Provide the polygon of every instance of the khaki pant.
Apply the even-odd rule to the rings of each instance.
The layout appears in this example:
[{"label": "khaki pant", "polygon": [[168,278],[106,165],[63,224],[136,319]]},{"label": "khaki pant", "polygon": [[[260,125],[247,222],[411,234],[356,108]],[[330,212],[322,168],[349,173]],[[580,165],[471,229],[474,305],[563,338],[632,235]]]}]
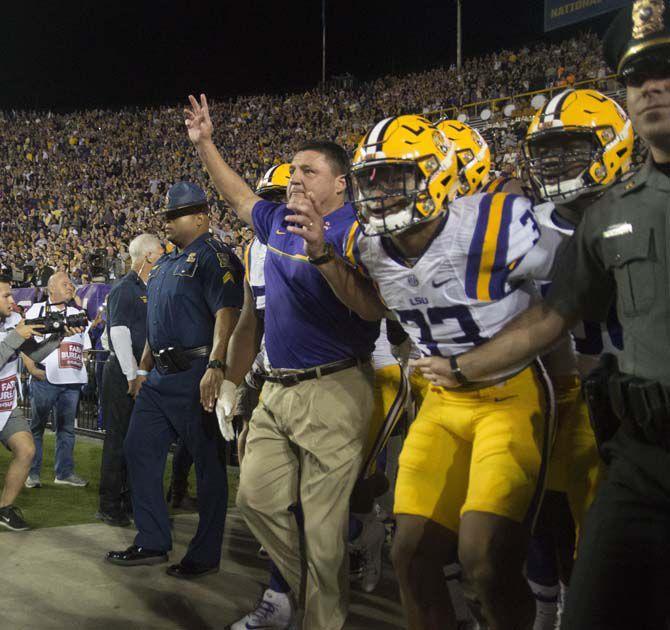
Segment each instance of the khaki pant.
[{"label": "khaki pant", "polygon": [[[289,387],[267,382],[263,389],[261,402],[252,416],[240,478],[237,504],[253,534],[266,549],[297,597],[304,596],[305,614],[303,628],[311,630],[339,630],[345,623],[349,593],[347,539],[349,498],[362,464],[364,445],[373,404],[373,369],[369,366],[351,368]],[[294,513],[288,509],[300,502],[304,516],[304,551]]]}]

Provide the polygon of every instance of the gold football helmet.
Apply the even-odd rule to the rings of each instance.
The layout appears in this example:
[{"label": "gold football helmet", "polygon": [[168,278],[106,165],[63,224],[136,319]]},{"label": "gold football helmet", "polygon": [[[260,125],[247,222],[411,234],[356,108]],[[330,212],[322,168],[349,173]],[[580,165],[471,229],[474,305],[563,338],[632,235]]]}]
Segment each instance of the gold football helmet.
[{"label": "gold football helmet", "polygon": [[456,120],[441,120],[436,125],[454,145],[458,163],[458,174],[459,180],[458,197],[477,194],[488,179],[491,168],[491,153],[488,145],[477,130]]},{"label": "gold football helmet", "polygon": [[530,125],[523,146],[523,157],[526,173],[535,192],[541,199],[562,203],[568,203],[583,195],[600,193],[631,168],[634,134],[631,122],[622,108],[610,98],[594,90],[580,90],[568,89],[554,97],[539,110]]},{"label": "gold football helmet", "polygon": [[384,119],[376,124],[361,140],[355,152],[352,167],[348,178],[350,198],[354,206],[364,234],[370,236],[401,232],[414,225],[435,218],[445,211],[449,202],[456,197],[458,186],[457,161],[453,145],[429,120],[417,115],[404,115]]},{"label": "gold football helmet", "polygon": [[260,179],[256,187],[256,194],[266,200],[276,202],[285,202],[287,189],[290,178],[290,164],[286,163],[282,163],[271,167]]}]

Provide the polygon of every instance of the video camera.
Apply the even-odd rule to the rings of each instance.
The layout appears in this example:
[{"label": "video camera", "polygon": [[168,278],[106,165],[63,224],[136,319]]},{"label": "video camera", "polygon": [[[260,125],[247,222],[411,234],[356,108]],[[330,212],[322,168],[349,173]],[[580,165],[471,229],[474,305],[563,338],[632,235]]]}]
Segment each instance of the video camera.
[{"label": "video camera", "polygon": [[43,316],[31,319],[25,320],[25,324],[30,325],[40,325],[45,327],[38,334],[60,333],[67,327],[72,328],[85,327],[88,322],[87,314],[83,312],[66,316],[64,311],[59,311],[51,310],[46,312]]}]

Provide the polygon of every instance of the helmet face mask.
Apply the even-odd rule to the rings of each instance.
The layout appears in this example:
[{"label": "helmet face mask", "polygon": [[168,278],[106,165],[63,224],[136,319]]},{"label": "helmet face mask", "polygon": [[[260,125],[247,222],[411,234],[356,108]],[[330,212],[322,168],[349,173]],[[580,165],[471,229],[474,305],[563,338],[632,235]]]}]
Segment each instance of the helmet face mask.
[{"label": "helmet face mask", "polygon": [[[589,172],[592,164],[599,164],[602,160],[602,152],[597,137],[593,131],[581,128],[569,129],[563,128],[559,130],[549,130],[535,134],[524,143],[523,149],[526,172],[535,191],[542,199],[557,202],[567,203],[589,191],[597,184]],[[596,171],[602,179],[606,173],[604,168],[596,166]]]},{"label": "helmet face mask", "polygon": [[353,203],[359,220],[366,235],[390,234],[399,232],[420,221],[420,216],[416,212],[416,203],[425,193],[427,187],[425,177],[414,161],[380,162],[372,161],[352,171],[348,179],[351,199]]},{"label": "helmet face mask", "polygon": [[522,168],[536,195],[542,200],[562,204],[568,204],[583,196],[593,196],[601,194],[621,176],[630,169],[634,137],[631,122],[619,105],[608,97],[593,90],[578,90],[568,89],[554,97],[538,111],[529,128],[523,146]]},{"label": "helmet face mask", "polygon": [[284,203],[286,200],[286,196],[287,192],[286,188],[276,187],[272,187],[257,191],[257,194],[264,200],[276,203]]}]

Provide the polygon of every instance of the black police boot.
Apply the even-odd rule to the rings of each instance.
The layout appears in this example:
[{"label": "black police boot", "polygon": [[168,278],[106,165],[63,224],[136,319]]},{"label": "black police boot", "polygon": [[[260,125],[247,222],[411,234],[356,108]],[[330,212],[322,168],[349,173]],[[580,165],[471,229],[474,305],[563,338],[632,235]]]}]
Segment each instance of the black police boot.
[{"label": "black police boot", "polygon": [[111,551],[106,554],[106,560],[111,563],[122,566],[131,566],[160,564],[168,561],[168,556],[167,552],[156,550],[152,550],[133,545],[122,551]]}]

